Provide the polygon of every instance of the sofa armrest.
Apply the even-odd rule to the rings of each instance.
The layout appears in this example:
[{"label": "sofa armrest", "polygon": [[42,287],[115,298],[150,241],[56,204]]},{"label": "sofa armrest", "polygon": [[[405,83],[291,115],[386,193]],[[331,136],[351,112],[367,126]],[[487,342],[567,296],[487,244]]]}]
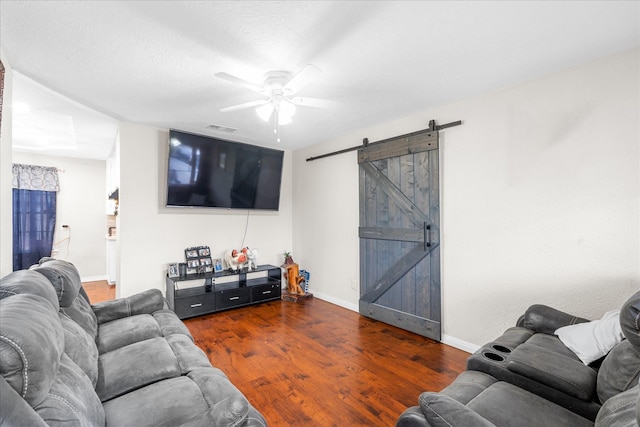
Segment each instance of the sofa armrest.
[{"label": "sofa armrest", "polygon": [[403,411],[400,416],[396,422],[395,427],[431,427],[427,421],[422,411],[419,406],[412,406]]},{"label": "sofa armrest", "polygon": [[46,427],[47,424],[36,412],[7,382],[4,377],[0,376],[0,425],[13,426],[25,425],[37,427]]},{"label": "sofa armrest", "polygon": [[561,327],[579,323],[589,322],[589,320],[571,315],[561,311],[545,305],[537,304],[529,307],[524,314],[518,321],[517,326],[524,327],[539,333],[544,333],[552,335]]},{"label": "sofa armrest", "polygon": [[436,427],[440,426],[444,427],[457,426],[463,427],[467,426],[472,427],[495,427],[495,425],[468,407],[450,397],[440,393],[430,392],[425,392],[420,395],[419,400],[420,407],[430,425]]},{"label": "sofa armrest", "polygon": [[640,417],[640,387],[637,385],[608,399],[603,405],[597,415],[595,422],[596,426],[620,427],[637,425]]},{"label": "sofa armrest", "polygon": [[161,310],[166,307],[164,298],[160,290],[156,289],[152,289],[136,294],[130,297],[101,302],[96,304],[92,305],[93,310],[97,318],[99,324],[101,324],[122,318],[140,314],[150,314],[156,311]]}]

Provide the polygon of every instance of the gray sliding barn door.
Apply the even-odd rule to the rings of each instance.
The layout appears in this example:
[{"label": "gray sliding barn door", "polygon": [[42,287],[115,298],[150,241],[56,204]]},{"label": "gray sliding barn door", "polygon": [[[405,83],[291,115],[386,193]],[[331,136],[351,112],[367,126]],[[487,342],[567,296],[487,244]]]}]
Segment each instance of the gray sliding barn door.
[{"label": "gray sliding barn door", "polygon": [[439,207],[439,166],[438,131],[426,130],[375,143],[358,151],[360,194],[360,292],[359,311],[363,315],[439,341],[441,336],[440,244]]}]

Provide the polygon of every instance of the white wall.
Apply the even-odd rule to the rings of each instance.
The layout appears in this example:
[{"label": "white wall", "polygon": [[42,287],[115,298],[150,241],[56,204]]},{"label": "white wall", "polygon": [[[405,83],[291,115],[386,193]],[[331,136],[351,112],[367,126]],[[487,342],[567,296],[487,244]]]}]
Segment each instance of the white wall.
[{"label": "white wall", "polygon": [[293,250],[297,262],[311,272],[311,291],[348,308],[357,308],[359,291],[351,289],[351,281],[359,277],[358,242],[358,170],[355,152],[306,163],[305,158],[360,144],[366,136],[371,142],[426,128],[430,118],[442,124],[462,119],[463,125],[441,132],[441,194],[443,341],[470,350],[492,339],[511,326],[531,303],[543,303],[589,318],[597,318],[610,309],[618,308],[640,285],[640,192],[639,177],[640,116],[639,51],[635,50],[474,99],[467,99],[294,152],[294,185]]},{"label": "white wall", "polygon": [[[166,265],[173,262],[184,262],[184,249],[191,246],[206,245],[210,246],[213,258],[221,258],[227,250],[240,248],[247,223],[247,211],[208,209],[168,209],[161,206],[164,202],[161,194],[165,191],[166,150],[168,145],[168,131],[130,123],[122,123],[119,134],[120,193],[120,214],[118,218],[118,239],[119,273],[117,289],[118,296],[127,296],[151,288],[165,289]],[[285,156],[279,212],[251,211],[244,246],[258,249],[260,253],[259,264],[281,265],[283,261],[282,253],[292,248],[291,153],[286,152]]]},{"label": "white wall", "polygon": [[5,68],[4,85],[4,89],[2,97],[2,122],[0,126],[0,277],[10,273],[13,269],[12,262],[13,256],[12,243],[13,239],[12,234],[12,135],[12,89],[13,83],[12,70],[0,48],[0,58]]},{"label": "white wall", "polygon": [[[106,162],[102,160],[93,160],[64,157],[40,155],[32,153],[13,152],[13,162],[34,165],[56,167],[64,171],[58,173],[60,186],[56,199],[56,230],[54,236],[54,258],[70,261],[75,265],[84,281],[91,280],[104,280],[106,276],[106,250],[107,216],[105,210],[107,196],[106,191]],[[60,227],[64,224],[69,225],[69,229],[65,230]]]}]

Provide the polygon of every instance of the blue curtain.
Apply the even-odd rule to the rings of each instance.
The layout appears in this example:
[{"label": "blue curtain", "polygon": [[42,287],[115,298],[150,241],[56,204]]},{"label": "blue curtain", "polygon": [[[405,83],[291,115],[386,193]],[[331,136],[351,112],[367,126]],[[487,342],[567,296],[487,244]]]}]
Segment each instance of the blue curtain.
[{"label": "blue curtain", "polygon": [[27,268],[36,263],[44,256],[51,256],[56,219],[56,195],[59,190],[59,182],[56,168],[40,166],[17,164],[12,164],[13,178],[12,182],[13,192],[13,271]]},{"label": "blue curtain", "polygon": [[51,255],[56,221],[56,192],[35,190],[13,189],[13,271],[25,269],[38,262],[42,257]]}]

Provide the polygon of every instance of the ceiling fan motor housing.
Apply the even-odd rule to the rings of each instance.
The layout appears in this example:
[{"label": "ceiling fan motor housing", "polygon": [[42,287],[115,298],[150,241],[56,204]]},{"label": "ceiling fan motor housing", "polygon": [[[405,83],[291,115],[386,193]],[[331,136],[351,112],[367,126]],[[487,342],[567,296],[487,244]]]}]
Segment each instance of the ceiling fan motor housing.
[{"label": "ceiling fan motor housing", "polygon": [[264,83],[265,93],[267,96],[284,95],[288,95],[285,89],[285,85],[290,81],[293,76],[291,72],[283,71],[271,71],[266,73],[265,74]]}]

